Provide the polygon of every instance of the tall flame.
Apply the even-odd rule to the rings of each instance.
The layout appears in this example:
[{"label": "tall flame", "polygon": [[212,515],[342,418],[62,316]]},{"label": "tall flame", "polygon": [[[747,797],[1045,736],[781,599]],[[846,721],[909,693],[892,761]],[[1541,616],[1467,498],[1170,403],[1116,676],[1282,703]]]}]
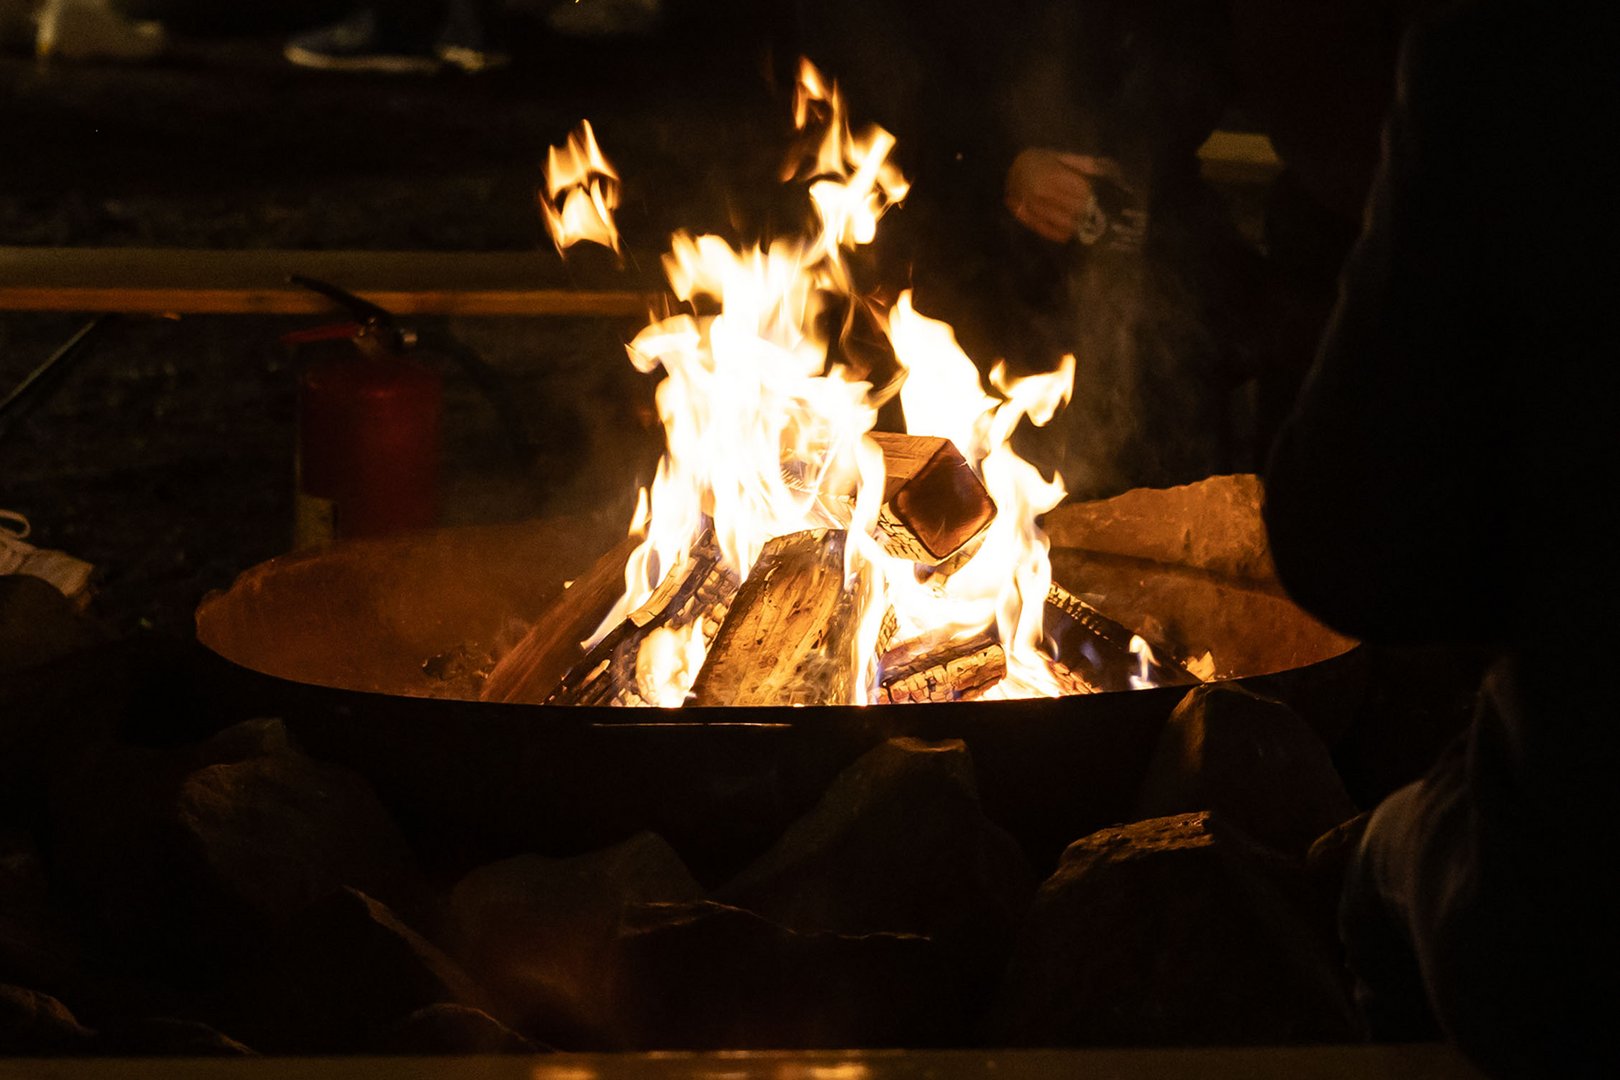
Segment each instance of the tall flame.
[{"label": "tall flame", "polygon": [[618,205],[619,176],[599,148],[590,122],[584,119],[562,147],[550,146],[544,174],[546,183],[540,202],[546,225],[560,254],[579,241],[594,242],[620,254],[620,240],[613,214]]},{"label": "tall flame", "polygon": [[[909,433],[950,438],[982,478],[999,511],[968,560],[950,573],[932,573],[885,550],[877,530],[886,477],[882,451],[870,436],[880,402],[870,385],[830,358],[822,317],[833,303],[857,297],[845,254],[874,238],[880,217],[907,194],[907,183],[889,158],[895,139],[879,127],[852,135],[838,89],[803,61],[794,106],[796,124],[816,139],[814,153],[788,176],[804,182],[820,228],[812,237],[738,249],[719,236],[676,234],[663,264],[673,295],[693,310],[653,321],[627,346],[631,363],[642,372],[665,372],[655,396],[668,443],[652,484],[640,494],[631,534],[643,537],[626,567],[626,591],[587,645],[595,643],[647,604],[666,577],[711,533],[725,567],[744,580],[769,539],[808,528],[846,528],[845,583],[860,604],[859,655],[870,658],[857,680],[852,700],[867,703],[876,695],[878,643],[888,623],[901,641],[927,634],[967,638],[993,625],[1007,659],[1007,676],[994,692],[1005,697],[1064,693],[1042,650],[1044,604],[1051,578],[1047,542],[1035,519],[1062,501],[1064,487],[1015,455],[1008,442],[1020,422],[1046,423],[1072,392],[1073,359],[1054,373],[1010,380],[998,364],[988,392],[948,326],[916,313],[907,292],[886,315],[886,331],[902,370],[901,405]],[[696,678],[707,645],[701,625],[661,628],[644,640],[635,670],[641,698],[659,704],[680,704]],[[576,195],[598,206],[578,175],[548,170],[548,197],[564,194],[560,219]],[[600,175],[613,176],[585,125],[581,128]]]},{"label": "tall flame", "polygon": [[1022,421],[1045,425],[1073,392],[1074,359],[1067,355],[1056,372],[1009,380],[1001,363],[992,370],[991,381],[1001,398],[991,396],[982,389],[977,368],[961,349],[950,326],[917,313],[904,292],[890,314],[888,335],[907,374],[899,396],[908,433],[949,438],[980,473],[998,510],[973,558],[942,581],[919,581],[910,567],[890,566],[885,580],[903,637],[950,627],[966,637],[993,622],[1007,659],[1008,677],[995,692],[1001,696],[1054,696],[1063,692],[1042,651],[1045,600],[1051,584],[1049,543],[1035,520],[1058,505],[1067,493],[1059,476],[1048,480],[1010,448],[1011,436]]},{"label": "tall flame", "polygon": [[795,128],[803,132],[816,121],[823,130],[808,170],[802,165],[783,179],[809,179],[809,194],[822,226],[812,248],[812,262],[821,265],[830,285],[848,293],[853,289],[841,251],[873,242],[879,218],[891,206],[901,202],[909,192],[909,184],[888,157],[896,142],[891,134],[875,124],[860,136],[852,135],[841,95],[807,59],[801,59],[794,101]]}]

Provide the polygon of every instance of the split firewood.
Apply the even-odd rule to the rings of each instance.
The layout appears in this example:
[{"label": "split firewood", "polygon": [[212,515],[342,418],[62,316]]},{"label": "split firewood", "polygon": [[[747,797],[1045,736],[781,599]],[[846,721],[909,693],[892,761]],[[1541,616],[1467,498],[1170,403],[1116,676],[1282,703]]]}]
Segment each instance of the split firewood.
[{"label": "split firewood", "polygon": [[881,621],[875,652],[880,658],[889,652],[899,629],[896,612],[891,606],[885,612]]},{"label": "split firewood", "polygon": [[[1134,633],[1054,582],[1046,599],[1046,630],[1056,647],[1055,659],[1073,675],[1096,691],[1130,690],[1138,687],[1131,681],[1145,679],[1152,685],[1197,685],[1200,681],[1167,646]],[[1138,651],[1132,651],[1132,639],[1139,639]]]},{"label": "split firewood", "polygon": [[926,636],[898,646],[883,656],[879,669],[879,700],[889,703],[939,702],[969,700],[980,697],[1004,678],[1007,670],[1004,652],[992,628],[968,638],[946,641],[937,636]]},{"label": "split firewood", "polygon": [[983,533],[997,511],[981,480],[950,439],[881,432],[870,433],[885,455],[886,482],[878,529],[890,554],[916,562],[937,565],[953,557]]},{"label": "split firewood", "polygon": [[584,655],[580,643],[595,630],[624,591],[624,569],[639,540],[627,537],[551,601],[519,644],[496,664],[480,693],[483,701],[510,703],[539,703],[546,699],[561,678]]},{"label": "split firewood", "polygon": [[767,543],[732,604],[693,687],[692,705],[805,705],[849,703],[852,699],[860,659],[856,654],[859,607],[844,581],[845,531],[816,528],[775,538]]},{"label": "split firewood", "polygon": [[679,630],[694,626],[708,644],[720,630],[739,585],[737,575],[724,566],[720,550],[711,533],[706,533],[680,564],[672,568],[648,600],[611,631],[563,676],[547,700],[547,704],[640,706],[649,704],[637,680],[638,662],[642,646],[656,629]]},{"label": "split firewood", "polygon": [[1088,694],[1097,692],[1096,688],[1092,687],[1064,663],[1052,658],[1047,658],[1048,667],[1065,696]]}]

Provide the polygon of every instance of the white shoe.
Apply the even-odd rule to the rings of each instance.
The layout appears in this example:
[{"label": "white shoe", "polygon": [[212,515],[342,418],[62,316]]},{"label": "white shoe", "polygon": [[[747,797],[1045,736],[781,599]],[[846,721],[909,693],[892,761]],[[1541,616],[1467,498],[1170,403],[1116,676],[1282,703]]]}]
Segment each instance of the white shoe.
[{"label": "white shoe", "polygon": [[55,587],[69,599],[78,600],[85,598],[93,565],[59,551],[39,549],[25,542],[31,528],[26,517],[12,511],[0,509],[0,575],[23,574],[40,578]]},{"label": "white shoe", "polygon": [[48,0],[39,16],[35,52],[40,58],[79,61],[109,60],[124,61],[141,61],[155,58],[166,46],[165,31],[160,23],[130,19],[112,10],[106,0]]}]

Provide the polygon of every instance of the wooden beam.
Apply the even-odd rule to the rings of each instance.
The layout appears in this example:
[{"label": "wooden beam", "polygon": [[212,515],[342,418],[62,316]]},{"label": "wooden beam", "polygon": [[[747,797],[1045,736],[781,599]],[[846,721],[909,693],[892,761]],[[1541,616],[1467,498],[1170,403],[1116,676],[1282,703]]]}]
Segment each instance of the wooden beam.
[{"label": "wooden beam", "polygon": [[654,291],[634,275],[595,268],[576,277],[551,252],[458,252],[138,249],[134,248],[42,248],[0,247],[0,311],[61,311],[154,314],[321,314],[334,312],[331,302],[286,280],[294,273],[328,281],[398,314],[489,316],[564,315],[634,318],[648,314]]}]

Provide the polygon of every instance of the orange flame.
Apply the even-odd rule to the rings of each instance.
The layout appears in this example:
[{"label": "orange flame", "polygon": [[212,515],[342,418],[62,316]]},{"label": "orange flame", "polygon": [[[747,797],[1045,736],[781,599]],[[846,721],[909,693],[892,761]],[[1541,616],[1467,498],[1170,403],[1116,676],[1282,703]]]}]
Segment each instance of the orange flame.
[{"label": "orange flame", "polygon": [[546,184],[540,202],[547,227],[560,254],[577,242],[594,242],[620,254],[620,240],[613,214],[618,205],[619,176],[598,147],[590,121],[584,120],[569,136],[564,147],[550,146],[544,172]]},{"label": "orange flame", "polygon": [[[907,194],[907,183],[889,158],[895,139],[879,127],[852,135],[838,90],[806,61],[801,66],[793,113],[801,131],[821,126],[813,163],[787,174],[803,182],[821,227],[811,238],[738,249],[719,236],[676,234],[663,264],[672,292],[693,311],[655,320],[627,348],[637,370],[665,372],[656,394],[667,445],[653,482],[640,495],[631,533],[642,538],[626,569],[626,591],[587,646],[635,614],[710,530],[728,569],[745,579],[767,540],[809,528],[846,528],[846,583],[861,605],[860,655],[870,657],[852,695],[856,704],[876,698],[878,640],[891,610],[901,640],[926,634],[968,637],[994,625],[1008,661],[1008,677],[993,691],[1001,697],[1062,694],[1041,647],[1050,570],[1046,540],[1035,521],[1065,496],[1060,478],[1045,479],[1008,446],[1014,429],[1025,420],[1043,425],[1069,397],[1074,370],[1072,357],[1056,372],[1013,381],[997,366],[989,393],[949,327],[916,313],[906,293],[887,314],[886,330],[904,371],[901,405],[910,433],[950,438],[981,475],[999,511],[971,557],[952,574],[932,574],[886,551],[876,535],[886,477],[882,452],[869,436],[880,403],[871,386],[828,359],[828,342],[819,327],[830,300],[856,297],[845,254],[874,238],[880,217]],[[640,696],[654,704],[680,705],[696,677],[708,644],[696,624],[650,633],[636,659]],[[549,171],[548,194],[585,190]]]},{"label": "orange flame", "polygon": [[899,395],[908,433],[949,438],[979,472],[998,510],[972,559],[942,582],[922,581],[899,566],[886,576],[890,598],[901,627],[900,638],[943,630],[967,637],[994,623],[1007,660],[1008,674],[993,696],[1056,696],[1064,691],[1052,673],[1043,650],[1045,600],[1051,583],[1049,543],[1035,521],[1062,501],[1066,493],[1060,476],[1047,480],[1009,446],[1014,430],[1026,419],[1038,426],[1047,423],[1073,392],[1074,359],[1066,356],[1058,371],[1010,381],[999,363],[990,374],[999,399],[983,390],[977,368],[958,345],[951,327],[915,312],[908,292],[902,295],[890,315],[888,335],[907,374]]},{"label": "orange flame", "polygon": [[846,293],[852,289],[840,250],[865,245],[874,240],[877,223],[887,209],[905,199],[910,186],[889,158],[896,141],[890,133],[875,124],[859,137],[851,134],[842,96],[807,59],[801,59],[794,103],[795,128],[804,132],[817,122],[823,129],[812,164],[786,176],[809,181],[809,194],[822,226],[814,247],[834,285]]}]

